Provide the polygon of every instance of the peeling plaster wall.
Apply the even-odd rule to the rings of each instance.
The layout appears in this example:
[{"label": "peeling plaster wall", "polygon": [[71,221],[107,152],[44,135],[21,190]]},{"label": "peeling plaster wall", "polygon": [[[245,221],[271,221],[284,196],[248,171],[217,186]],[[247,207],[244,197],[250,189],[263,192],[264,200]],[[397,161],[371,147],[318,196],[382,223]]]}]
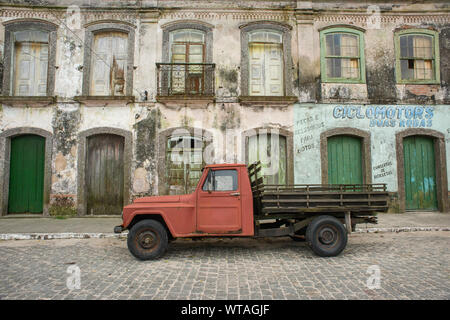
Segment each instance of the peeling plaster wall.
[{"label": "peeling plaster wall", "polygon": [[[29,7],[29,1],[14,1],[20,7],[8,6],[0,14],[0,22],[26,18],[42,19],[58,25],[56,51],[55,90],[56,102],[44,107],[11,106],[6,103],[0,105],[0,132],[8,129],[24,127],[37,127],[53,133],[52,158],[51,201],[63,195],[77,204],[77,187],[81,182],[77,177],[79,133],[99,127],[121,129],[132,134],[130,162],[130,198],[158,194],[158,184],[165,182],[158,175],[159,138],[162,131],[178,127],[203,128],[214,135],[216,162],[244,162],[242,133],[255,128],[277,128],[294,134],[294,175],[296,183],[321,183],[319,133],[332,128],[348,126],[370,132],[372,137],[372,167],[377,166],[389,158],[396,169],[395,148],[395,134],[400,128],[369,127],[368,120],[335,119],[332,115],[333,107],[339,104],[417,104],[433,106],[436,110],[432,128],[444,134],[448,151],[450,138],[448,103],[449,99],[450,31],[448,20],[437,17],[450,7],[445,1],[423,4],[412,4],[413,0],[393,4],[376,1],[385,15],[379,30],[367,26],[367,4],[359,1],[249,1],[206,1],[100,1],[78,0],[51,1],[46,4],[62,6],[50,12],[46,6]],[[215,65],[215,102],[196,105],[183,103],[165,104],[156,101],[156,62],[163,62],[163,27],[178,22],[194,22],[212,26],[212,61]],[[246,93],[241,92],[241,25],[258,21],[272,21],[290,26],[292,70],[286,70],[291,76],[293,94],[299,98],[299,104],[280,106],[241,105],[238,98]],[[85,26],[102,20],[127,22],[135,31],[133,73],[133,96],[136,102],[100,101],[94,105],[73,99],[82,94],[85,45]],[[441,85],[424,86],[396,85],[394,65],[395,56],[393,31],[405,25],[416,27],[432,27],[440,32]],[[348,84],[322,83],[320,73],[320,47],[319,30],[327,26],[344,24],[364,28],[366,76],[366,84]],[[62,26],[59,19],[67,23],[71,21],[64,7],[77,4],[82,7],[79,23],[71,26],[71,32]],[[383,180],[394,193],[397,189],[397,176],[395,171]],[[0,23],[0,43],[4,43],[5,27]],[[425,12],[422,18],[409,18],[418,12]],[[381,182],[373,172],[372,182]],[[0,57],[3,61],[3,45]]]}]

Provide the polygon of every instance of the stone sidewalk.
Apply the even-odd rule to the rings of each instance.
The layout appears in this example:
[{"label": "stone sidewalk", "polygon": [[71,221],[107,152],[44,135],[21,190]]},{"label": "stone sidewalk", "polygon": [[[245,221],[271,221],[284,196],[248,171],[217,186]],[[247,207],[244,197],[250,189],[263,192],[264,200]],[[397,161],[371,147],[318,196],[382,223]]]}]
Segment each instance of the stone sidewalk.
[{"label": "stone sidewalk", "polygon": [[[25,239],[44,239],[67,238],[91,238],[120,237],[112,232],[115,225],[120,225],[122,221],[120,217],[90,217],[61,219],[38,217],[16,217],[4,217],[0,218],[0,240]],[[398,232],[421,231],[450,231],[450,213],[424,212],[410,212],[412,213],[394,214],[378,214],[378,224],[357,224],[356,233],[373,232]]]}]

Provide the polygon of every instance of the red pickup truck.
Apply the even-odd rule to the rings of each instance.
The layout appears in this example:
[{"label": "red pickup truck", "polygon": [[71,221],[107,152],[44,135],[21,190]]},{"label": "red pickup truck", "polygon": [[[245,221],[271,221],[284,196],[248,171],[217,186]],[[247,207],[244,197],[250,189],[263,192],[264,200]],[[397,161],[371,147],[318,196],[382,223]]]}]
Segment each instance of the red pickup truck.
[{"label": "red pickup truck", "polygon": [[123,208],[122,225],[114,227],[114,232],[119,233],[129,229],[127,245],[130,251],[137,258],[143,260],[160,258],[166,251],[169,242],[177,238],[210,237],[270,237],[289,236],[295,240],[305,239],[315,253],[321,256],[336,256],[346,247],[347,235],[357,223],[376,223],[376,212],[385,212],[388,208],[388,195],[385,184],[331,185],[265,185],[261,176],[261,163],[255,163],[248,167],[243,164],[220,164],[208,165],[203,168],[203,173],[194,192],[190,194],[146,197],[135,199],[133,203]]}]

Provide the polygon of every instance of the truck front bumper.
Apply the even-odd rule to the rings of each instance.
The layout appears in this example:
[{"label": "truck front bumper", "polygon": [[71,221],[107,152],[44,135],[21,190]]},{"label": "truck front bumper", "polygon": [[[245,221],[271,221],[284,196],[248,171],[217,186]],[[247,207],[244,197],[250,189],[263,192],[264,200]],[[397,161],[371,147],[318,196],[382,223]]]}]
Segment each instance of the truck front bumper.
[{"label": "truck front bumper", "polygon": [[115,226],[114,229],[114,233],[122,233],[120,232],[124,231],[124,229],[122,225],[118,225],[120,226]]}]

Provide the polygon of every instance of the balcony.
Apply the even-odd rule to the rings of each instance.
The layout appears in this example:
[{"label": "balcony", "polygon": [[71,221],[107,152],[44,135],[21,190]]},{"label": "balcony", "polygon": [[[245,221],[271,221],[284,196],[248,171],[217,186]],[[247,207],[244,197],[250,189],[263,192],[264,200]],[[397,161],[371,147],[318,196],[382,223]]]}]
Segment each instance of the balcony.
[{"label": "balcony", "polygon": [[180,102],[180,100],[188,104],[192,102],[214,102],[214,96],[215,64],[199,63],[156,63],[157,71],[157,100],[163,102]]}]

